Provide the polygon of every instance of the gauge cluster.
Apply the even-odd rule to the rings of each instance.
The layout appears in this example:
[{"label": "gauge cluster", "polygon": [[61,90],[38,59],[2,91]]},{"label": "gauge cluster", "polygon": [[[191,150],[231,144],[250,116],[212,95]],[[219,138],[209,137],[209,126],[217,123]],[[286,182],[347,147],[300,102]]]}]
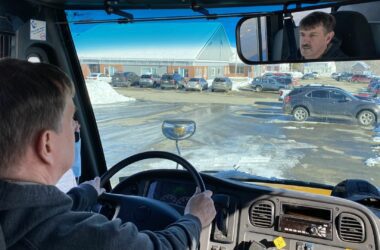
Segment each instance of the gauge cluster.
[{"label": "gauge cluster", "polygon": [[149,186],[148,191],[148,198],[152,198],[158,200],[171,204],[180,206],[185,207],[188,201],[195,191],[195,184],[191,183],[192,182],[187,183],[183,181],[179,182],[171,180],[160,180],[158,181],[152,181]]}]

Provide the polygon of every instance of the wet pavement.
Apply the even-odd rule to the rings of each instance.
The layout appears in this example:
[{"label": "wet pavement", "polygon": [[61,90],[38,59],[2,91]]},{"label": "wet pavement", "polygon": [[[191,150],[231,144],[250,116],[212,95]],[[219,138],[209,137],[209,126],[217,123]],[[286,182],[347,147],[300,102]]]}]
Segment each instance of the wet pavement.
[{"label": "wet pavement", "polygon": [[[291,116],[283,114],[280,103],[273,98],[268,101],[260,100],[248,105],[242,104],[238,105],[218,103],[205,103],[141,101],[108,105],[99,105],[94,107],[108,166],[113,165],[126,157],[139,152],[150,150],[159,150],[176,152],[175,143],[165,138],[162,134],[161,129],[162,121],[166,119],[183,118],[194,120],[197,124],[197,130],[193,137],[188,140],[179,143],[183,156],[188,160],[199,170],[230,170],[235,169],[257,175],[268,177],[286,178],[330,184],[335,184],[343,179],[352,178],[366,179],[379,186],[380,182],[379,160],[380,154],[380,129],[365,128],[358,126],[356,121],[339,119],[312,118],[305,122],[295,122]],[[156,160],[143,163],[146,169],[166,167],[174,168],[176,164]],[[122,174],[128,175],[141,170],[141,165],[137,165],[126,168]]]}]

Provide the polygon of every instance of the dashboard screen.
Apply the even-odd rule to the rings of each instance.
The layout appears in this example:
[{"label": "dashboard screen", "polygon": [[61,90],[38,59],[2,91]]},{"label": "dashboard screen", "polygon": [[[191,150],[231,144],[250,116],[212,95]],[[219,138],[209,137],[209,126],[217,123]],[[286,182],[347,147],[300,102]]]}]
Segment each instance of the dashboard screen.
[{"label": "dashboard screen", "polygon": [[154,181],[150,183],[148,191],[148,198],[152,198],[158,200],[168,203],[177,205],[182,206],[186,206],[187,202],[191,196],[195,193],[195,184],[191,183],[187,183],[182,181],[181,182],[161,180],[159,181]]}]

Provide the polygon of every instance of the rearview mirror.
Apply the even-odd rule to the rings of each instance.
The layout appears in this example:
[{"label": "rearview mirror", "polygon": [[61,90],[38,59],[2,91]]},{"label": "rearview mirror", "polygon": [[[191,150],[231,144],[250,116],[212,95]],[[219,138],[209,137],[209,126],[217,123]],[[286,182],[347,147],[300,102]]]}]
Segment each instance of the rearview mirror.
[{"label": "rearview mirror", "polygon": [[238,23],[237,34],[237,47],[238,53],[242,61],[249,64],[293,62],[324,61],[341,61],[375,59],[380,58],[380,16],[375,13],[380,13],[380,1],[367,2],[367,3],[333,6],[327,8],[310,10],[310,8],[302,11],[302,8],[295,9],[292,13],[277,12],[273,14],[263,14],[248,18],[244,18]]}]

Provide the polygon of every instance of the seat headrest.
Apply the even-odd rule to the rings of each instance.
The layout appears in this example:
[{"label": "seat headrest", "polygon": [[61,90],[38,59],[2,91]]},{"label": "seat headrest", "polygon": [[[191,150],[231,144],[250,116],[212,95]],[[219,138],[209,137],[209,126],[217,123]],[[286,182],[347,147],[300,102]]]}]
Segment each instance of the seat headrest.
[{"label": "seat headrest", "polygon": [[332,14],[336,20],[335,34],[342,42],[341,46],[341,50],[347,55],[351,57],[372,57],[376,55],[376,51],[375,46],[373,35],[369,24],[365,16],[360,13],[353,11],[339,11]]}]

